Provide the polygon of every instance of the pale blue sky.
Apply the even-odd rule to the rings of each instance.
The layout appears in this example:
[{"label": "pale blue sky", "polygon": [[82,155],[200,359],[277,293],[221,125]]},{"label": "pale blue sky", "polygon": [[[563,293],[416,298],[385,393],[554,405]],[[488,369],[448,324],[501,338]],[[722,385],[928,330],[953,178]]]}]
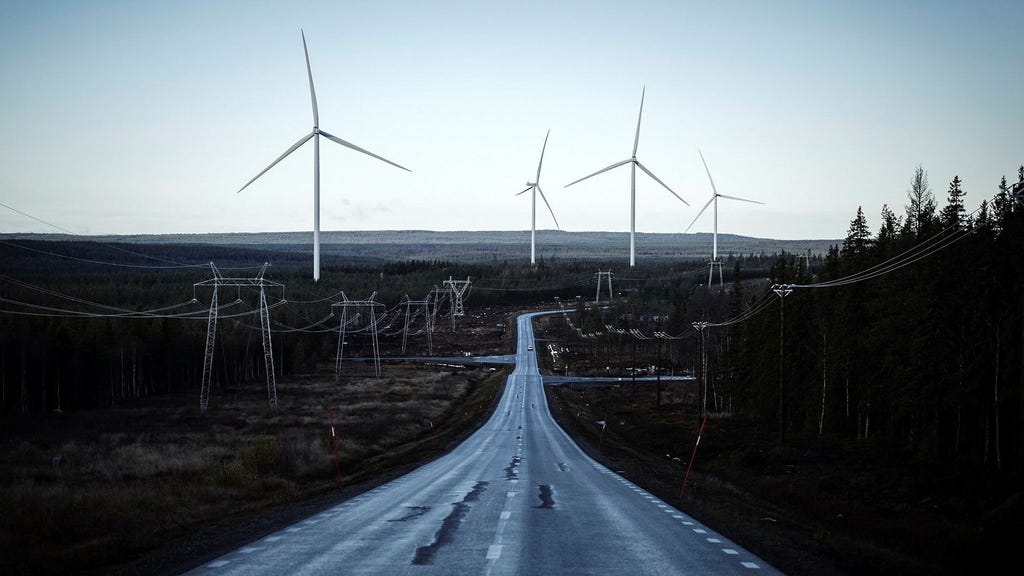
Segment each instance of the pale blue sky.
[{"label": "pale blue sky", "polygon": [[[1000,176],[1014,177],[1024,158],[1024,44],[1019,40],[1024,2],[999,2],[140,2],[0,2],[0,201],[75,232],[87,234],[312,230],[312,142],[295,153],[237,196],[235,191],[312,127],[300,28],[306,32],[323,129],[414,170],[409,174],[326,141],[321,141],[322,229],[528,230],[530,199],[514,196],[533,175],[546,129],[552,129],[541,183],[565,230],[628,231],[629,177],[627,165],[566,189],[565,184],[630,155],[641,90],[647,88],[638,158],[692,205],[688,208],[638,172],[638,232],[683,232],[711,193],[696,150],[701,147],[721,192],[765,201],[766,206],[722,202],[719,232],[778,238],[840,238],[861,204],[874,228],[883,202],[901,211],[913,169],[922,164],[940,201],[955,173],[963,179],[970,209],[994,192]],[[54,231],[0,207],[0,232]],[[710,212],[691,231],[711,231]],[[538,227],[554,228],[549,216],[538,212]]]}]

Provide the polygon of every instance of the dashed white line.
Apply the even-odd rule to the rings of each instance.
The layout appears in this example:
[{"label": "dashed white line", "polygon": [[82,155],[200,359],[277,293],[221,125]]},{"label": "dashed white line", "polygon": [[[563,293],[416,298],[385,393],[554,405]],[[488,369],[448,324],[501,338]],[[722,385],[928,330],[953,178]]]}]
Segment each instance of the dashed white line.
[{"label": "dashed white line", "polygon": [[507,498],[512,498],[515,496],[516,492],[512,491],[508,492],[507,493]]},{"label": "dashed white line", "polygon": [[722,551],[723,552],[728,555],[737,555],[740,553],[734,549],[728,548],[723,548]]},{"label": "dashed white line", "polygon": [[721,543],[721,540],[717,538],[706,538],[706,541],[710,543],[718,544]]},{"label": "dashed white line", "polygon": [[675,519],[682,520],[684,517],[680,515],[676,514],[675,513],[672,517]]},{"label": "dashed white line", "polygon": [[254,552],[258,551],[262,549],[262,547],[254,547],[250,546],[239,550],[239,553],[246,554],[250,554]]},{"label": "dashed white line", "polygon": [[694,527],[693,532],[700,534],[706,534],[707,532],[706,530],[699,528],[695,528]]},{"label": "dashed white line", "polygon": [[226,560],[219,560],[208,564],[208,567],[213,568],[219,568],[224,566],[230,563],[230,561]]},{"label": "dashed white line", "polygon": [[264,541],[269,542],[275,542],[283,538],[280,536],[269,536],[264,539]]},{"label": "dashed white line", "polygon": [[301,528],[297,527],[290,527],[285,530],[286,532],[290,532],[292,533],[297,532],[301,530]]},{"label": "dashed white line", "polygon": [[509,519],[511,515],[511,511],[502,511],[500,515],[500,519],[505,520]]},{"label": "dashed white line", "polygon": [[742,563],[740,564],[749,569],[760,569],[760,567],[758,564],[751,562],[740,562]]},{"label": "dashed white line", "polygon": [[491,560],[497,559],[500,557],[502,549],[502,545],[490,545],[486,555],[486,559]]}]

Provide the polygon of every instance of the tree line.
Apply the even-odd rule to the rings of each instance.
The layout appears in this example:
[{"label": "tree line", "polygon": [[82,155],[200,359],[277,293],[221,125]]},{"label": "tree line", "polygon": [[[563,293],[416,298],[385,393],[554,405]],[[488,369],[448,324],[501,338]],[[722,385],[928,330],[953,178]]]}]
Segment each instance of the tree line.
[{"label": "tree line", "polygon": [[[760,419],[767,431],[777,427],[780,442],[792,436],[809,435],[890,442],[932,461],[951,458],[1002,466],[1003,458],[1024,455],[1024,206],[1016,203],[1004,176],[993,197],[968,214],[964,206],[964,184],[958,176],[949,183],[942,208],[929,186],[926,172],[920,166],[912,176],[903,215],[883,205],[877,230],[873,234],[860,207],[841,245],[831,246],[820,269],[812,273],[798,257],[780,254],[770,270],[770,284],[795,286],[787,296],[766,291],[744,303],[752,307],[765,298],[781,300],[746,322],[728,328],[710,359],[723,386],[733,392],[742,410]],[[932,246],[936,249],[920,259],[889,270],[885,263],[900,255]],[[848,283],[841,280],[871,269],[888,271],[868,280]],[[1017,177],[1024,184],[1024,166]]]}]

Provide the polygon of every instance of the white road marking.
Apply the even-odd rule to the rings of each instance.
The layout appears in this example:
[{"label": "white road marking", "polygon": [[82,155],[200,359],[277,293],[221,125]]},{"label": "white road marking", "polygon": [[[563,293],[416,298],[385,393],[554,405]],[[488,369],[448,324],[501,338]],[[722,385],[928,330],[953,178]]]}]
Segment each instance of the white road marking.
[{"label": "white road marking", "polygon": [[691,522],[687,521],[683,521],[682,524],[687,526],[691,526],[694,524]]},{"label": "white road marking", "polygon": [[507,498],[512,498],[515,496],[516,492],[510,491],[511,492],[507,492]]},{"label": "white road marking", "polygon": [[673,518],[676,519],[682,520],[684,517],[680,515],[674,513]]},{"label": "white road marking", "polygon": [[503,511],[502,513],[501,511],[500,519],[505,520],[509,519],[511,515],[511,511]]},{"label": "white road marking", "polygon": [[758,564],[751,562],[740,562],[742,563],[740,564],[749,569],[760,569],[760,567]]},{"label": "white road marking", "polygon": [[208,564],[208,567],[213,568],[219,568],[224,566],[230,563],[230,561],[226,560],[219,560]]},{"label": "white road marking", "polygon": [[692,530],[696,533],[701,534],[706,534],[707,532],[706,530],[699,528],[695,528]]},{"label": "white road marking", "polygon": [[723,548],[722,551],[723,552],[728,555],[737,555],[740,553],[734,549],[728,548]]},{"label": "white road marking", "polygon": [[502,549],[502,545],[490,545],[486,555],[486,559],[491,560],[497,559],[500,557]]},{"label": "white road marking", "polygon": [[258,551],[262,549],[262,547],[247,547],[242,549],[241,550],[240,548],[239,553],[246,554],[250,554],[254,552]]},{"label": "white road marking", "polygon": [[279,536],[269,536],[264,539],[264,541],[269,542],[275,542],[281,539],[283,537]]},{"label": "white road marking", "polygon": [[706,540],[710,543],[714,543],[716,544],[721,543],[721,540],[717,538],[706,538]]},{"label": "white road marking", "polygon": [[301,528],[297,527],[290,527],[286,529],[286,532],[293,532],[291,533],[297,532],[301,530]]}]

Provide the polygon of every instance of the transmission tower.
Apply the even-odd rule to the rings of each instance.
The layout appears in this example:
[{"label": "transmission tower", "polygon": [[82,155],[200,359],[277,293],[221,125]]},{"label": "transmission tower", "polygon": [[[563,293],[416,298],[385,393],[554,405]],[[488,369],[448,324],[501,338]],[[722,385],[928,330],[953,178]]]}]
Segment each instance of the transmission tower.
[{"label": "transmission tower", "polygon": [[428,294],[425,300],[412,301],[407,294],[402,302],[405,306],[405,320],[403,329],[402,354],[406,352],[410,326],[412,317],[411,310],[413,306],[422,306],[421,312],[424,316],[426,325],[425,329],[427,337],[428,351],[428,355],[432,355],[432,332],[433,328],[430,308],[431,294]]},{"label": "transmission tower", "polygon": [[449,279],[444,281],[444,285],[447,287],[451,300],[451,308],[452,330],[455,331],[455,318],[464,316],[463,297],[472,282],[468,276],[466,280],[453,280],[450,275]]},{"label": "transmission tower", "polygon": [[434,286],[427,299],[432,301],[432,305],[430,307],[430,318],[429,327],[431,334],[438,323],[436,323],[437,314],[444,296],[444,291],[443,291],[435,285]]},{"label": "transmission tower", "polygon": [[613,298],[612,279],[613,274],[610,270],[605,272],[598,270],[595,275],[597,280],[597,286],[595,299],[595,303],[599,303],[600,301],[601,286],[602,278],[607,278],[607,284],[609,296],[609,302],[611,302]]},{"label": "transmission tower", "polygon": [[259,288],[259,312],[267,380],[268,398],[271,408],[277,408],[277,398],[269,313],[266,297],[266,288],[282,288],[282,303],[284,284],[264,279],[265,270],[270,265],[265,263],[255,278],[233,278],[223,277],[212,261],[210,264],[214,278],[194,284],[194,291],[201,287],[212,287],[211,303],[208,318],[208,323],[201,390],[200,409],[204,412],[208,407],[213,375],[213,358],[218,318],[218,293],[220,287],[236,287],[239,291],[238,301],[241,301],[240,294],[241,288]]},{"label": "transmission tower", "polygon": [[356,312],[352,315],[352,322],[357,322],[362,319],[361,309],[366,308],[369,313],[368,327],[371,335],[373,359],[376,379],[381,377],[381,368],[377,326],[378,318],[375,308],[385,306],[375,301],[376,292],[372,293],[370,297],[364,300],[349,300],[343,291],[341,292],[342,302],[332,303],[332,309],[337,306],[342,308],[339,331],[339,338],[337,347],[335,379],[337,383],[340,378],[344,347],[350,317],[349,310],[352,309]]},{"label": "transmission tower", "polygon": [[716,268],[717,268],[719,272],[720,284],[720,289],[724,286],[723,271],[723,263],[720,259],[716,258],[710,261],[709,278],[707,285],[709,290],[712,286],[713,278],[713,274]]}]

